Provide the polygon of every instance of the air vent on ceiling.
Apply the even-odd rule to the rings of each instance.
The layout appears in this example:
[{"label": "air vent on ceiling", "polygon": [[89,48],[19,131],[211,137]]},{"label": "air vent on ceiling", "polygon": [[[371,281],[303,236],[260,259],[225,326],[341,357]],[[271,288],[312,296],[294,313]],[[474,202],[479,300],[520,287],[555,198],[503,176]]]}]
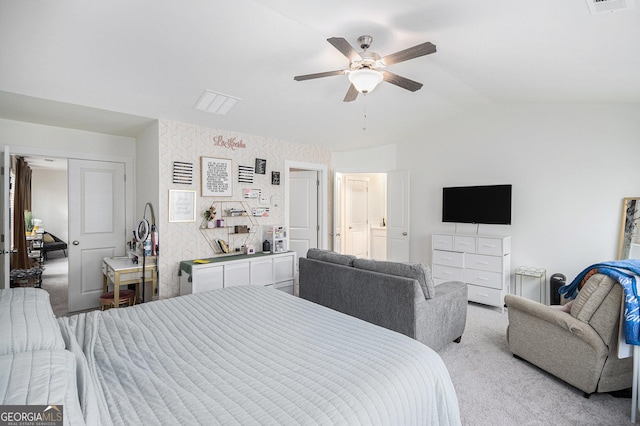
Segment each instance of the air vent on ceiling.
[{"label": "air vent on ceiling", "polygon": [[619,11],[633,9],[633,0],[585,0],[592,14],[596,14]]},{"label": "air vent on ceiling", "polygon": [[214,114],[221,115],[226,115],[227,113],[240,99],[238,98],[225,95],[209,90],[205,90],[196,103],[193,108]]}]

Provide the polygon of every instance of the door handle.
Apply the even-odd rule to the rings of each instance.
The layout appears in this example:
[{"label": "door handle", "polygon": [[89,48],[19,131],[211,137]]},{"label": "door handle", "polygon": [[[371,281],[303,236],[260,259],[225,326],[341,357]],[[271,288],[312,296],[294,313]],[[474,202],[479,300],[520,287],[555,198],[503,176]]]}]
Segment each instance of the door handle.
[{"label": "door handle", "polygon": [[350,230],[354,228],[351,226],[350,225],[348,229],[350,229]]},{"label": "door handle", "polygon": [[404,233],[401,235],[406,236],[408,235],[407,232],[402,232]]},{"label": "door handle", "polygon": [[342,235],[340,233],[336,233],[335,235],[336,237],[340,237]]},{"label": "door handle", "polygon": [[79,241],[75,240],[72,242],[72,244],[77,246],[78,244],[79,246]]}]

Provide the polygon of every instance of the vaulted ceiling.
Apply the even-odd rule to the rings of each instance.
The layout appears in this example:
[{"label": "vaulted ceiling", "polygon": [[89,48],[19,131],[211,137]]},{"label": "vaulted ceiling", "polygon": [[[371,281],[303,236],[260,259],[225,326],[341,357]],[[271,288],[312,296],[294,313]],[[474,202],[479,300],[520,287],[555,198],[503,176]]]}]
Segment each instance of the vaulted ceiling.
[{"label": "vaulted ceiling", "polygon": [[[58,0],[22,1],[0,0],[0,117],[131,136],[149,118],[160,118],[342,150],[394,143],[428,132],[429,125],[441,119],[497,103],[566,102],[589,103],[640,103],[640,7],[593,15],[584,0],[521,2],[502,0],[412,0],[395,2],[375,0],[301,2],[293,0],[182,0],[118,0],[104,1]],[[348,60],[325,39],[342,36],[358,50],[357,37],[370,34],[373,38],[371,49],[383,56],[430,40],[438,52],[388,67],[390,71],[424,84],[421,90],[412,93],[385,82],[369,94],[347,103],[342,101],[350,84],[346,75],[296,82],[293,76],[347,68]],[[241,100],[224,116],[193,110],[193,106],[206,88]]]}]

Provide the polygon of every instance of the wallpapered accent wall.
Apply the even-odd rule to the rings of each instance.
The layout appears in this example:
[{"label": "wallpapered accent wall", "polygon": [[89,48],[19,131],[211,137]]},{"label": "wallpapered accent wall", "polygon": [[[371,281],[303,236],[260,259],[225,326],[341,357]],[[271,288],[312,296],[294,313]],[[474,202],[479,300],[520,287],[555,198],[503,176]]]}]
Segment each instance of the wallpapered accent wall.
[{"label": "wallpapered accent wall", "polygon": [[[285,190],[284,174],[285,160],[319,164],[330,166],[331,154],[329,150],[314,146],[306,145],[165,120],[159,121],[160,165],[159,187],[160,195],[160,205],[156,217],[160,232],[159,281],[159,298],[173,297],[179,295],[179,280],[178,273],[180,261],[216,256],[208,240],[219,238],[228,239],[226,231],[215,229],[200,230],[203,220],[202,213],[211,206],[212,202],[245,201],[249,207],[269,207],[269,217],[252,217],[253,221],[259,225],[273,224],[284,225],[285,212],[284,208]],[[201,179],[200,160],[202,156],[232,160],[232,197],[201,197]],[[196,190],[196,222],[169,222],[169,190]],[[238,183],[238,166],[255,166],[255,158],[266,159],[266,174],[254,174],[253,183]],[[192,184],[173,184],[173,165],[175,161],[193,163],[194,176]],[[268,204],[261,203],[259,199],[243,199],[243,188],[260,189],[263,196],[269,200]],[[250,235],[246,244],[254,244],[259,252],[262,245],[262,233],[260,229]],[[281,185],[272,185],[272,171],[280,172]],[[271,204],[270,199],[275,195],[281,200],[277,207]],[[221,218],[221,205],[217,203],[217,218]]]}]

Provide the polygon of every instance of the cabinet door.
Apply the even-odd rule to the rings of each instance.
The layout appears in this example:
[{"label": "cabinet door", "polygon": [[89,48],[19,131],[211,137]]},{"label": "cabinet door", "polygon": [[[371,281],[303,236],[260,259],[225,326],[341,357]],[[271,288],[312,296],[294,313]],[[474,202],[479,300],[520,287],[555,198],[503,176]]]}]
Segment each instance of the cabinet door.
[{"label": "cabinet door", "polygon": [[273,283],[273,260],[272,257],[262,258],[251,260],[251,285],[260,285],[265,286]]},{"label": "cabinet door", "polygon": [[224,287],[229,287],[243,285],[250,285],[250,273],[251,263],[248,259],[247,261],[240,261],[227,264],[224,265]]},{"label": "cabinet door", "polygon": [[278,283],[283,281],[292,280],[294,279],[295,269],[295,253],[288,253],[287,255],[274,258],[275,276],[275,282]]},{"label": "cabinet door", "polygon": [[223,288],[223,266],[206,266],[208,267],[193,268],[192,273],[192,293],[196,293],[206,291]]}]

